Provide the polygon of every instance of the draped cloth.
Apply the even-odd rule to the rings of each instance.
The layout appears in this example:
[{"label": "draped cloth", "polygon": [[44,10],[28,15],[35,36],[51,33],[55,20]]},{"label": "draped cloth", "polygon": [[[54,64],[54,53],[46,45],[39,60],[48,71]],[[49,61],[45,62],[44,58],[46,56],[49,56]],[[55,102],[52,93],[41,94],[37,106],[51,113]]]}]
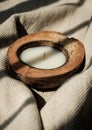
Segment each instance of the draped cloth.
[{"label": "draped cloth", "polygon": [[[91,4],[92,6],[92,1],[90,0],[32,0],[0,0],[0,130],[92,130],[92,9]],[[36,90],[26,85],[20,81],[10,75],[8,71],[8,64],[7,51],[9,46],[17,39],[25,35],[33,33],[38,31],[42,31],[44,30],[53,31],[57,31],[69,37],[73,37],[78,39],[84,44],[85,50],[85,64],[83,68],[80,72],[75,74],[67,79],[59,88],[49,91],[42,91]]]}]

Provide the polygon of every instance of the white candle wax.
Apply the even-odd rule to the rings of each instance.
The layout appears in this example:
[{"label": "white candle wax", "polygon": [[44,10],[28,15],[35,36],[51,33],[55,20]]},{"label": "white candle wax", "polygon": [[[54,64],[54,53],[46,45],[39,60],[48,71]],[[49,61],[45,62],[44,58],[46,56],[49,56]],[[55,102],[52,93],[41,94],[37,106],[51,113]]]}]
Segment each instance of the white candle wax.
[{"label": "white candle wax", "polygon": [[20,59],[25,63],[30,66],[41,69],[52,69],[62,66],[64,63],[65,65],[66,60],[66,56],[60,51],[51,47],[43,46],[38,46],[40,47],[35,47],[29,48],[23,51],[22,52],[20,55]]}]

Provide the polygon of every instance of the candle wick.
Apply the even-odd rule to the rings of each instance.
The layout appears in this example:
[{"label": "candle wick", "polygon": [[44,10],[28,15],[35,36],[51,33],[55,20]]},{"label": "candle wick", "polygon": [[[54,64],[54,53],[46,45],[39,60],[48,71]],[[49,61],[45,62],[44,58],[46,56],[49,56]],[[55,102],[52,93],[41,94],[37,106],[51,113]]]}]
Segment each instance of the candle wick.
[{"label": "candle wick", "polygon": [[46,55],[45,51],[43,57],[45,60]]}]

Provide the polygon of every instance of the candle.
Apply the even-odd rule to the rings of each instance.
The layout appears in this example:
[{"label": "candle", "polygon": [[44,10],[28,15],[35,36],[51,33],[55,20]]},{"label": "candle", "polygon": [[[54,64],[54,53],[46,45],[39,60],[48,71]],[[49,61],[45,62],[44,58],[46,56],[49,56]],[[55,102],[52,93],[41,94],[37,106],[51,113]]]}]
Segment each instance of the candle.
[{"label": "candle", "polygon": [[53,69],[61,66],[65,64],[66,60],[66,57],[63,52],[60,51],[54,48],[47,46],[40,46],[36,47],[28,48],[21,52],[20,57],[21,61],[25,63],[30,66],[41,69]]},{"label": "candle", "polygon": [[[36,32],[36,33],[25,36],[17,40],[12,44],[10,46],[8,50],[9,70],[11,70],[14,75],[26,84],[30,84],[30,87],[33,87],[37,89],[49,89],[54,88],[61,85],[64,81],[78,70],[84,61],[85,51],[83,44],[78,40],[74,38],[68,38],[60,33],[51,31],[44,31],[40,32]],[[66,61],[67,59],[67,63]]]}]

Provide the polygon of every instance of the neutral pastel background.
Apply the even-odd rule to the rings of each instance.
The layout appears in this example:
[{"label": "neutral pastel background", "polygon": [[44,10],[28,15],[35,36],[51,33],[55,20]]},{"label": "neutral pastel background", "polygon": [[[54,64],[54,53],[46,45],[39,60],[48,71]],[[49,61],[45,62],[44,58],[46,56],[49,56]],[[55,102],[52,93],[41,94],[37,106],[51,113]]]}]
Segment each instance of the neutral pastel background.
[{"label": "neutral pastel background", "polygon": [[[59,130],[92,130],[92,1],[90,0],[0,0],[0,130]],[[81,72],[76,74],[71,77],[63,84],[56,90],[51,91],[43,92],[32,89],[16,79],[10,76],[7,70],[8,66],[7,55],[7,50],[9,46],[13,42],[17,39],[25,35],[30,34],[37,31],[41,31],[46,30],[58,31],[70,37],[74,37],[80,40],[84,44],[85,48],[85,64],[84,68]]]}]

